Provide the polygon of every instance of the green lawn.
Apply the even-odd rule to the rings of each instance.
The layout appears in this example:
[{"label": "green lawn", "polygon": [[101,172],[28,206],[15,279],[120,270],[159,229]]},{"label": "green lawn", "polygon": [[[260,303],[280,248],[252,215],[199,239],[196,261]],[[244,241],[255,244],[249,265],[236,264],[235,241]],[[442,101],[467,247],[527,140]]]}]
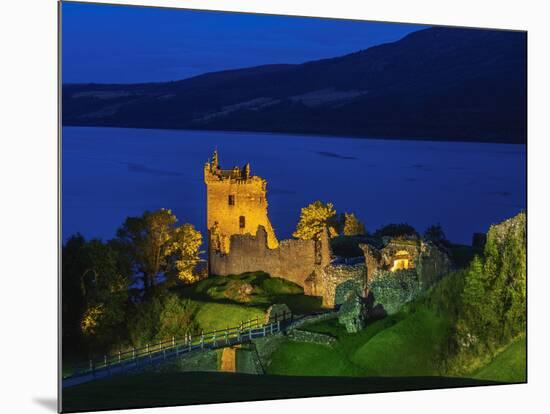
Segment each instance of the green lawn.
[{"label": "green lawn", "polygon": [[203,302],[195,301],[198,310],[195,315],[195,319],[198,325],[206,332],[239,326],[240,322],[249,320],[258,317],[261,324],[265,319],[265,312],[264,308],[232,304],[209,302]]},{"label": "green lawn", "polygon": [[[441,356],[439,349],[446,339],[450,328],[450,321],[423,306],[418,306],[370,324],[363,330],[355,334],[348,334],[336,318],[300,328],[316,332],[330,334],[339,340],[333,348],[321,345],[287,341],[282,343],[271,357],[271,364],[268,368],[269,374],[289,375],[329,376],[333,375],[391,377],[422,376],[435,376],[440,375],[439,363]],[[526,370],[526,343],[524,335],[510,344],[487,365],[466,376],[474,378],[502,382],[524,382]]]},{"label": "green lawn", "polygon": [[268,374],[287,375],[324,376],[362,376],[363,372],[360,367],[354,365],[344,351],[339,346],[332,349],[324,345],[286,341],[275,352],[272,356],[272,361],[268,369]]},{"label": "green lawn", "polygon": [[272,362],[268,369],[268,373],[283,375],[336,375],[359,376],[405,376],[434,375],[438,374],[434,356],[437,352],[438,344],[444,339],[448,323],[428,311],[424,310],[413,313],[402,313],[371,323],[363,330],[355,334],[348,334],[335,318],[333,319],[301,328],[317,332],[331,334],[339,340],[333,349],[322,345],[286,341],[272,354]]},{"label": "green lawn", "polygon": [[527,353],[526,336],[523,335],[514,341],[500,353],[488,364],[473,374],[473,378],[498,381],[511,383],[526,382],[526,357]]},{"label": "green lawn", "polygon": [[352,358],[355,363],[367,369],[370,375],[383,376],[413,376],[438,375],[437,359],[438,347],[446,337],[448,324],[443,318],[437,317],[434,313],[427,310],[419,310],[376,335],[370,340],[357,349]]}]

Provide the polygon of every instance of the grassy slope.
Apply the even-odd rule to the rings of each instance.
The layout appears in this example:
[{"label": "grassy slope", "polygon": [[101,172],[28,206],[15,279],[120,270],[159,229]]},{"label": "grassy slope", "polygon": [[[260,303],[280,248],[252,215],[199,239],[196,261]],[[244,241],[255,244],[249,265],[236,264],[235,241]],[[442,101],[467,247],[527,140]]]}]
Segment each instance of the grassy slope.
[{"label": "grassy slope", "polygon": [[331,319],[304,327],[303,329],[332,335],[338,339],[337,345],[332,348],[323,345],[286,341],[278,348],[272,356],[272,361],[268,369],[268,374],[289,375],[335,375],[358,376],[368,375],[366,370],[352,361],[351,357],[358,347],[383,330],[398,322],[400,316],[393,316],[371,324],[365,329],[356,334],[348,334],[343,326],[338,323],[337,319]]},{"label": "grassy slope", "polygon": [[408,376],[437,375],[437,368],[434,362],[434,354],[439,344],[444,339],[447,326],[446,321],[430,312],[425,310],[409,314],[402,313],[373,323],[357,334],[348,334],[342,326],[335,319],[309,326],[307,329],[318,332],[328,333],[338,338],[338,342],[333,349],[321,345],[291,342],[285,342],[273,355],[269,373],[284,375],[337,375],[360,376]]},{"label": "grassy slope", "polygon": [[426,310],[421,310],[410,315],[390,328],[386,329],[358,348],[352,358],[354,362],[368,369],[370,375],[385,376],[411,376],[438,375],[436,357],[439,346],[446,336],[448,325],[445,320]]},{"label": "grassy slope", "polygon": [[241,321],[245,321],[258,317],[261,323],[265,317],[265,310],[262,308],[240,305],[209,302],[197,302],[198,311],[195,315],[195,319],[198,325],[206,332],[220,329],[236,327]]},{"label": "grassy slope", "polygon": [[526,357],[527,353],[526,336],[523,335],[514,341],[500,353],[489,363],[484,367],[480,369],[472,375],[473,378],[507,382],[511,383],[518,382],[526,382]]},{"label": "grassy slope", "polygon": [[[300,286],[280,278],[273,278],[263,272],[252,272],[239,275],[225,276],[214,276],[200,281],[190,286],[172,288],[173,293],[178,294],[182,300],[191,299],[196,306],[196,311],[194,318],[198,329],[206,332],[239,326],[241,322],[259,317],[260,322],[264,320],[267,308],[273,303],[285,303],[296,313],[310,313],[321,309],[321,298],[304,295],[303,290]],[[74,366],[87,363],[89,357],[85,354],[63,359],[63,375],[70,375],[74,370]],[[252,288],[251,292],[243,294],[242,287]]]},{"label": "grassy slope", "polygon": [[[265,312],[272,303],[286,303],[295,313],[309,313],[321,309],[321,299],[304,295],[302,288],[294,283],[278,278],[273,278],[263,272],[252,272],[239,275],[225,276],[214,276],[203,280],[191,286],[179,290],[180,296],[190,298],[196,303],[198,311],[195,317],[200,328],[206,331],[238,326],[240,322],[258,317],[260,321],[264,319]],[[247,293],[242,293],[247,289]]]},{"label": "grassy slope", "polygon": [[[444,316],[456,313],[455,304],[451,304],[450,298],[460,280],[460,275],[443,279],[426,297],[412,304],[398,314],[370,324],[362,331],[356,334],[348,334],[336,319],[310,325],[303,328],[314,331],[331,334],[339,339],[333,350],[321,345],[287,342],[283,343],[272,356],[272,363],[268,369],[270,373],[285,375],[320,375],[415,376],[438,375],[439,346],[445,342],[452,322]],[[524,335],[512,343],[490,362],[480,369],[466,375],[472,377],[503,382],[525,382],[526,350]]]}]

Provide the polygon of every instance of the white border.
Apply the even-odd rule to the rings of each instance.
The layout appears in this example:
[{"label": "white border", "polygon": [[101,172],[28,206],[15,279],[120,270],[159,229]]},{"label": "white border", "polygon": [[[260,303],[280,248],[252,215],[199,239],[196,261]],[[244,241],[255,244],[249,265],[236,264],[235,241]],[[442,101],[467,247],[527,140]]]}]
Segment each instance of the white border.
[{"label": "white border", "polygon": [[[2,373],[3,384],[0,405],[2,412],[52,412],[55,406],[56,384],[56,369],[57,191],[57,9],[56,0],[14,0],[0,4],[0,31],[2,62],[0,66],[2,87],[2,146],[0,164],[2,181],[0,266],[2,279],[0,300]],[[453,2],[437,0],[390,0],[383,2],[369,2],[354,0],[323,2],[312,0],[185,0],[134,1],[129,3],[151,5],[282,14],[515,29],[529,31],[529,201],[529,384],[510,386],[368,395],[171,408],[140,411],[170,413],[186,411],[193,413],[251,413],[261,410],[266,414],[280,414],[282,410],[330,413],[352,410],[382,413],[401,411],[424,413],[543,412],[548,405],[547,398],[549,340],[546,302],[549,290],[548,257],[548,161],[550,133],[547,126],[549,61],[548,15],[542,3],[496,0],[458,0]],[[111,0],[112,4],[129,2]]]}]

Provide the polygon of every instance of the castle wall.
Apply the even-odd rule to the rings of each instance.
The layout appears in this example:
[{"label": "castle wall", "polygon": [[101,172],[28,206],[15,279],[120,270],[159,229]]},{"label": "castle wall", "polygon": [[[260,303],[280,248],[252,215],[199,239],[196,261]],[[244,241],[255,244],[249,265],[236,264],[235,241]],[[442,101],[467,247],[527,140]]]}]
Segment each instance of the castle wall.
[{"label": "castle wall", "polygon": [[348,297],[350,293],[363,297],[365,294],[367,285],[366,270],[365,264],[351,265],[331,265],[324,268],[322,277],[320,277],[321,291],[323,299],[323,306],[328,307],[334,307],[334,305],[342,304]]},{"label": "castle wall", "polygon": [[324,307],[330,307],[343,302],[348,292],[353,291],[363,297],[366,287],[366,268],[364,264],[352,266],[330,264],[331,254],[328,237],[326,232],[317,240],[282,240],[277,248],[271,250],[267,245],[267,233],[263,227],[259,227],[255,236],[247,235],[235,235],[231,237],[231,250],[227,253],[223,253],[212,251],[210,255],[211,261],[210,266],[212,274],[221,275],[241,274],[245,272],[264,271],[274,277],[280,277],[302,286],[305,294],[322,297]]},{"label": "castle wall", "polygon": [[[244,272],[263,271],[275,277],[280,277],[304,287],[307,279],[321,264],[316,249],[316,242],[312,240],[282,240],[275,249],[268,248],[268,235],[264,227],[259,227],[255,236],[247,235],[231,235],[230,251],[226,254],[212,251],[210,255],[210,268],[212,274],[221,275],[239,274]],[[322,260],[325,264],[327,259]]]},{"label": "castle wall", "polygon": [[408,253],[409,269],[414,270],[418,276],[423,286],[427,287],[431,285],[444,274],[450,271],[451,267],[451,262],[448,255],[432,243],[419,240],[403,240],[395,239],[389,241],[387,245],[381,249],[376,249],[366,244],[361,244],[360,246],[364,252],[365,260],[365,264],[367,268],[367,283],[378,277],[385,275],[391,275],[392,271],[392,262],[404,252]]}]

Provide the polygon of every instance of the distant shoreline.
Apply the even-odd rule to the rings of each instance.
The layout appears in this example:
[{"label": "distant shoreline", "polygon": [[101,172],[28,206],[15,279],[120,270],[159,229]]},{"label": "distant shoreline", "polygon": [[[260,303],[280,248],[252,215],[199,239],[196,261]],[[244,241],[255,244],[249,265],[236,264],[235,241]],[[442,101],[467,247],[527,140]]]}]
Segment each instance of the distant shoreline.
[{"label": "distant shoreline", "polygon": [[117,129],[156,130],[180,132],[198,132],[228,134],[249,134],[273,136],[278,135],[290,137],[318,137],[339,139],[337,138],[381,141],[421,141],[446,143],[444,142],[463,143],[496,144],[516,145],[526,147],[528,143],[513,143],[504,141],[480,139],[465,140],[460,138],[415,137],[397,136],[369,135],[344,135],[325,133],[291,132],[286,132],[255,130],[200,129],[180,128],[146,127],[143,128],[137,127],[114,125],[100,125],[62,124],[61,129],[65,127],[76,128],[106,128]]}]

